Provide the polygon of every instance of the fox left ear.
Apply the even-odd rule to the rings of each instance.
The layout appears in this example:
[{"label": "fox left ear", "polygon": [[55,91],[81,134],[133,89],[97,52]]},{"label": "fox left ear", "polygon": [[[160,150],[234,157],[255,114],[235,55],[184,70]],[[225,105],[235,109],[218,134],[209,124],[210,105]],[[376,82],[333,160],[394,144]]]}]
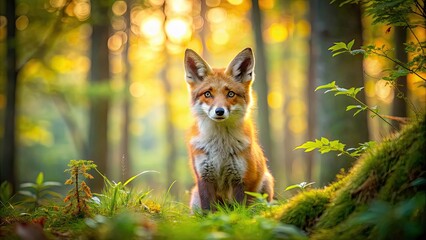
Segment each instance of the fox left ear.
[{"label": "fox left ear", "polygon": [[255,63],[253,53],[251,48],[247,48],[242,51],[232,60],[228,66],[225,71],[225,73],[230,74],[235,80],[235,81],[243,83],[246,82],[250,81],[254,79],[254,67]]},{"label": "fox left ear", "polygon": [[201,58],[196,52],[188,48],[185,52],[185,57],[184,61],[185,67],[186,81],[191,84],[199,82],[203,80],[205,76],[206,76],[212,71],[210,66],[208,65],[206,61]]}]

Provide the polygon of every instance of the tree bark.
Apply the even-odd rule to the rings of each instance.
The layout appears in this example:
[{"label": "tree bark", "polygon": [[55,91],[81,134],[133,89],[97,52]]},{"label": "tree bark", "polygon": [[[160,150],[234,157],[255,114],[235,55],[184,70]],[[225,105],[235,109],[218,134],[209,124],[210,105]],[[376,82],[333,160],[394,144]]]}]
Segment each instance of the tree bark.
[{"label": "tree bark", "polygon": [[8,22],[7,25],[7,50],[6,75],[7,79],[6,90],[6,104],[4,126],[4,133],[2,145],[1,160],[0,183],[7,180],[12,186],[15,192],[17,185],[15,172],[16,158],[16,109],[17,77],[18,73],[16,65],[16,30],[15,23],[16,17],[15,13],[16,9],[16,5],[14,0],[6,1],[6,17]]},{"label": "tree bark", "polygon": [[[90,82],[92,87],[104,87],[108,84],[110,77],[109,54],[108,46],[109,30],[110,29],[108,15],[109,10],[108,6],[102,4],[97,1],[92,1],[92,15],[93,23],[92,27],[91,60]],[[99,171],[104,174],[108,175],[108,124],[109,102],[109,98],[107,93],[101,93],[91,97],[89,116],[89,158],[95,162]],[[104,182],[102,178],[99,177],[94,179],[93,184],[93,188],[97,191],[101,190]]]},{"label": "tree bark", "polygon": [[[408,100],[407,80],[407,76],[401,76],[396,81],[396,88],[395,97],[393,101],[392,108],[392,115],[398,117],[407,117],[407,103],[405,99],[406,97]],[[408,61],[404,43],[406,42],[407,38],[407,30],[403,27],[399,26],[395,26],[395,51],[396,59],[404,63]],[[400,126],[400,123],[396,122],[397,121],[392,121],[392,125],[396,126]]]},{"label": "tree bark", "polygon": [[[342,41],[347,43],[355,38],[356,45],[362,44],[361,10],[359,5],[345,5],[339,8],[338,4],[331,4],[327,1],[311,1],[312,5],[313,19],[315,26],[312,33],[313,49],[314,53],[315,81],[317,86],[325,84],[334,81],[340,86],[346,88],[364,86],[363,78],[362,57],[345,54],[334,57],[328,49],[333,43]],[[316,95],[317,138],[321,137],[325,137],[332,140],[337,139],[346,144],[347,147],[357,147],[359,143],[367,141],[368,137],[367,115],[365,111],[354,117],[352,112],[345,111],[347,105],[356,104],[353,100],[347,97],[341,96],[336,96],[318,91]],[[318,162],[319,166],[319,179],[320,185],[324,185],[333,180],[341,168],[347,169],[353,164],[353,160],[342,156],[337,157],[335,153],[321,155]],[[361,101],[366,102],[363,90],[357,95]]]},{"label": "tree bark", "polygon": [[126,23],[126,30],[127,38],[122,55],[123,60],[123,64],[125,67],[124,79],[125,87],[125,94],[123,102],[123,111],[122,136],[121,152],[122,156],[121,160],[122,172],[122,180],[123,182],[130,178],[132,173],[130,172],[131,166],[131,159],[129,143],[130,139],[129,127],[130,121],[131,108],[129,91],[130,83],[130,74],[131,68],[130,63],[128,59],[128,52],[131,32],[130,28],[131,24],[130,18],[131,4],[131,0],[126,0],[127,10],[123,17]]},{"label": "tree bark", "polygon": [[254,87],[256,91],[257,99],[257,120],[259,132],[259,139],[265,155],[269,159],[269,163],[273,174],[276,171],[280,171],[280,169],[275,167],[276,163],[272,158],[271,139],[270,135],[269,108],[267,100],[269,89],[268,89],[267,62],[265,55],[264,42],[262,36],[262,18],[260,9],[257,0],[252,0],[252,21],[255,40],[255,60],[255,76]]}]

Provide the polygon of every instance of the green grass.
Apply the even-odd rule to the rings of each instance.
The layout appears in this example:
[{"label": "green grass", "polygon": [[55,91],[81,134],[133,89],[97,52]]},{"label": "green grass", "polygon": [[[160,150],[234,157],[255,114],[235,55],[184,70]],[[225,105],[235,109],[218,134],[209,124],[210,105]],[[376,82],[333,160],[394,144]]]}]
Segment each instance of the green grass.
[{"label": "green grass", "polygon": [[[349,173],[339,177],[337,181],[322,189],[306,189],[290,199],[269,204],[259,196],[257,203],[250,206],[238,204],[216,206],[219,211],[202,214],[191,215],[188,204],[175,201],[170,194],[170,188],[160,196],[153,197],[150,190],[131,188],[127,184],[146,172],[138,174],[123,183],[111,181],[105,177],[105,189],[100,193],[94,193],[92,200],[88,202],[88,215],[76,217],[64,211],[64,204],[62,200],[46,199],[34,208],[34,204],[27,204],[17,196],[11,196],[7,186],[2,184],[0,216],[0,239],[18,239],[17,226],[33,235],[40,231],[49,238],[59,239],[250,239],[389,239],[394,237],[401,239],[419,239],[426,235],[426,231],[423,227],[426,222],[426,163],[425,159],[426,147],[426,129],[424,120],[407,127],[399,134],[374,147],[371,151],[363,155]],[[43,228],[30,228],[42,222]]]}]

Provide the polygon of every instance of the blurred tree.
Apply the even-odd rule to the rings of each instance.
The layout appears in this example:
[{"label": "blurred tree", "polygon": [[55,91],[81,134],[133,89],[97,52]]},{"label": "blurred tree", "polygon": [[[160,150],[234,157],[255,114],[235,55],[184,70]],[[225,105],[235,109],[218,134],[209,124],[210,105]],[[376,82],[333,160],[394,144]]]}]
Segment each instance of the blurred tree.
[{"label": "blurred tree", "polygon": [[131,165],[131,159],[129,145],[130,138],[129,134],[130,114],[130,101],[129,97],[130,77],[130,73],[131,69],[129,61],[129,45],[131,33],[131,28],[130,30],[131,22],[130,17],[131,5],[132,1],[126,0],[125,2],[127,7],[126,11],[123,16],[125,24],[125,31],[127,36],[127,40],[124,44],[124,47],[122,55],[124,68],[125,68],[124,76],[125,90],[125,95],[124,100],[122,104],[123,108],[122,137],[121,151],[122,157],[121,163],[122,165],[122,181],[125,181],[131,177],[131,171],[130,173]]},{"label": "blurred tree", "polygon": [[[307,85],[306,92],[308,109],[307,114],[307,139],[315,139],[316,123],[316,108],[314,91],[316,87],[315,78],[316,75],[314,58],[316,59],[313,42],[312,33],[309,38],[308,67]],[[313,181],[314,162],[315,152],[311,150],[311,152],[306,153],[306,181],[311,182]],[[311,33],[314,32],[316,27],[313,6],[314,4],[310,0],[309,15],[309,20],[311,24]]]},{"label": "blurred tree", "polygon": [[[407,103],[404,98],[407,97],[408,92],[407,85],[407,75],[398,78],[396,81],[397,88],[399,92],[397,92],[393,102],[392,109],[392,115],[398,117],[407,117]],[[405,44],[407,41],[407,31],[405,27],[399,26],[395,26],[395,35],[394,39],[395,45],[395,58],[404,63],[408,61],[407,57],[407,53],[405,51]],[[399,126],[400,124],[396,122],[392,122],[394,126]]]},{"label": "blurred tree", "polygon": [[16,186],[15,165],[16,157],[15,153],[16,149],[16,137],[15,133],[16,129],[16,107],[17,79],[18,72],[16,65],[16,27],[15,25],[16,17],[15,13],[16,9],[16,5],[14,0],[6,1],[7,36],[7,45],[6,62],[7,68],[6,79],[6,104],[4,126],[4,132],[1,156],[1,160],[0,183],[4,181],[9,181],[12,185],[14,190],[16,190]]},{"label": "blurred tree", "polygon": [[269,108],[267,99],[269,90],[268,85],[267,66],[264,46],[265,46],[262,34],[262,18],[258,0],[252,0],[252,13],[251,11],[252,18],[253,32],[255,40],[255,76],[254,88],[256,89],[257,99],[257,108],[259,135],[260,142],[266,157],[270,160],[269,164],[273,175],[278,171],[281,171],[272,157],[271,151],[271,138],[270,134],[271,130],[269,119]]},{"label": "blurred tree", "polygon": [[[89,147],[87,156],[96,163],[98,170],[102,173],[108,175],[108,134],[108,127],[109,107],[110,103],[108,91],[103,88],[108,88],[110,77],[110,67],[108,42],[110,26],[109,16],[110,8],[108,1],[91,1],[92,32],[91,53],[91,62],[90,77],[91,87],[101,91],[95,91],[95,93],[91,98],[89,117]],[[104,180],[100,177],[94,179],[92,189],[98,191],[102,189]]]},{"label": "blurred tree", "polygon": [[[345,5],[341,7],[337,4],[330,4],[329,1],[318,1],[312,0],[310,5],[311,9],[313,30],[312,33],[313,61],[316,86],[321,85],[331,82],[335,80],[339,86],[347,88],[363,86],[363,75],[362,60],[361,56],[340,55],[334,58],[328,49],[334,42],[348,42],[355,39],[358,44],[362,44],[361,10],[359,5]],[[353,118],[352,113],[345,111],[347,105],[355,104],[351,99],[331,94],[324,94],[318,91],[315,100],[317,123],[316,137],[324,136],[329,139],[338,139],[349,147],[357,147],[359,143],[368,141],[367,113],[364,111]],[[324,185],[332,181],[341,168],[347,169],[354,163],[349,159],[343,156],[337,157],[331,154],[325,154],[320,156],[318,163],[319,165],[319,179],[320,185]],[[365,103],[365,97],[362,91],[359,96]]]},{"label": "blurred tree", "polygon": [[[173,102],[171,78],[170,80],[168,72],[170,70],[172,65],[171,60],[172,56],[170,56],[167,46],[165,46],[163,55],[164,55],[165,62],[162,70],[161,71],[161,77],[164,89],[164,120],[165,124],[167,145],[166,153],[166,170],[167,180],[166,184],[171,185],[176,179],[176,167],[178,155],[178,151],[177,149],[175,128],[173,122],[172,100]],[[165,17],[163,27],[164,33],[167,33],[166,28],[166,24],[168,20],[167,12],[166,8],[169,1],[164,1],[162,8]],[[179,186],[175,186],[169,190],[175,196],[177,196],[179,191]],[[174,44],[169,42],[170,41],[169,36],[165,34],[166,39],[165,43]]]}]

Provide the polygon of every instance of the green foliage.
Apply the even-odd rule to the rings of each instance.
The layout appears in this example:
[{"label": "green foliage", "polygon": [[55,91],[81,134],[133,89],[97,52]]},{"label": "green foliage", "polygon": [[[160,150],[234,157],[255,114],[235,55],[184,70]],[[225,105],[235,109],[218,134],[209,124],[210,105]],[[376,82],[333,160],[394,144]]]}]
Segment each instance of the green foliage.
[{"label": "green foliage", "polygon": [[372,113],[371,117],[373,117],[377,116],[395,130],[398,130],[393,125],[380,114],[379,113],[377,106],[371,107],[366,104],[359,99],[358,97],[357,99],[357,94],[364,88],[362,87],[357,88],[353,87],[348,89],[340,87],[333,81],[333,82],[326,84],[318,86],[315,90],[315,91],[323,89],[327,90],[323,93],[335,92],[335,96],[342,95],[349,97],[356,101],[359,105],[349,105],[346,107],[346,111],[355,110],[354,116],[358,114],[360,112],[366,110]]},{"label": "green foliage", "polygon": [[0,188],[0,202],[2,205],[2,207],[5,207],[10,204],[10,200],[11,200],[13,196],[12,185],[7,181],[5,181],[1,183]]},{"label": "green foliage", "polygon": [[67,167],[70,167],[64,171],[70,173],[70,178],[64,183],[67,185],[73,185],[74,187],[69,191],[67,196],[65,197],[64,202],[69,202],[65,207],[65,212],[70,213],[74,216],[82,217],[90,215],[88,202],[92,199],[92,194],[90,189],[84,180],[78,178],[81,177],[87,179],[93,179],[92,175],[87,172],[97,166],[92,161],[88,160],[71,160]]},{"label": "green foliage", "polygon": [[[349,3],[361,3],[365,9],[365,12],[373,18],[373,24],[381,24],[397,26],[401,26],[409,30],[415,39],[415,42],[405,42],[405,51],[410,57],[408,61],[404,62],[394,57],[394,49],[384,45],[380,46],[371,45],[361,46],[361,48],[352,50],[354,39],[347,44],[343,42],[337,42],[328,49],[333,52],[333,57],[343,53],[349,53],[353,55],[360,54],[367,56],[373,55],[388,60],[394,64],[393,68],[386,71],[388,74],[383,77],[395,90],[398,98],[403,99],[410,107],[415,114],[417,118],[421,117],[421,113],[415,107],[408,97],[403,94],[399,87],[397,80],[398,78],[412,74],[416,76],[423,81],[419,86],[426,87],[426,79],[422,73],[426,72],[426,57],[425,50],[426,42],[419,39],[414,29],[418,27],[425,29],[426,13],[424,9],[424,2],[415,0],[411,1],[403,0],[375,0],[371,1],[351,0],[340,1],[340,6]],[[358,110],[366,110],[365,106],[359,106]],[[332,3],[338,1],[333,0]]]},{"label": "green foliage", "polygon": [[327,205],[330,201],[331,195],[330,191],[322,189],[313,189],[308,191],[303,191],[297,195],[292,198],[289,202],[282,207],[281,214],[280,218],[282,223],[289,224],[293,225],[306,231],[310,231],[316,223],[318,219],[326,209]]},{"label": "green foliage", "polygon": [[415,195],[415,196],[399,203],[395,205],[382,201],[374,201],[367,210],[361,213],[350,220],[348,224],[353,225],[368,225],[373,227],[372,232],[376,239],[416,239],[420,237],[423,231],[422,230],[423,226],[421,223],[421,217],[424,216],[426,207],[426,194],[422,192]]},{"label": "green foliage", "polygon": [[338,140],[330,140],[324,137],[320,139],[315,139],[315,141],[308,141],[297,147],[294,149],[305,149],[305,152],[309,152],[317,149],[322,154],[327,153],[333,151],[338,152],[338,156],[345,155],[354,158],[356,158],[360,156],[369,149],[375,145],[375,141],[364,142],[366,143],[361,143],[359,147],[355,148],[349,148],[345,150],[346,145],[342,143]]},{"label": "green foliage", "polygon": [[380,23],[389,25],[402,26],[406,26],[411,28],[419,26],[420,27],[424,27],[425,23],[419,20],[419,18],[426,18],[426,14],[424,10],[424,2],[416,0],[350,0],[332,0],[331,3],[340,2],[339,6],[347,4],[357,4],[361,3],[364,7],[367,14],[368,15],[373,17],[373,24],[378,24]]},{"label": "green foliage", "polygon": [[148,196],[151,191],[142,191],[137,193],[136,194],[132,188],[128,189],[127,185],[140,176],[147,173],[159,173],[155,171],[144,171],[137,174],[131,177],[123,183],[121,182],[116,183],[110,180],[96,169],[97,172],[104,178],[105,184],[102,194],[95,194],[95,201],[100,212],[105,213],[110,216],[113,216],[118,208],[126,208],[133,204],[142,204],[142,200]]},{"label": "green foliage", "polygon": [[298,184],[291,185],[285,188],[285,191],[288,191],[294,189],[298,189],[302,191],[302,192],[307,190],[307,188],[316,183],[314,182],[309,182],[311,183],[304,182],[302,182]]},{"label": "green foliage", "polygon": [[109,218],[101,215],[97,215],[92,218],[86,218],[85,221],[90,230],[88,235],[90,239],[152,239],[153,233],[155,229],[156,225],[154,221],[140,214],[137,214],[126,211]]},{"label": "green foliage", "polygon": [[31,204],[34,209],[42,205],[46,201],[48,196],[60,198],[63,196],[56,192],[51,190],[52,186],[53,187],[61,186],[61,183],[52,181],[44,181],[44,175],[41,171],[37,176],[34,183],[30,182],[20,184],[21,189],[29,189],[27,190],[20,190],[19,193],[25,197],[23,201],[25,203]]},{"label": "green foliage", "polygon": [[[360,159],[347,176],[339,181],[344,182],[336,192],[330,203],[330,207],[325,210],[315,227],[312,239],[329,239],[342,238],[347,239],[356,237],[366,239],[386,238],[386,234],[379,229],[387,228],[402,239],[409,239],[413,235],[426,233],[422,228],[422,233],[418,233],[418,225],[425,225],[424,211],[418,211],[422,206],[424,197],[416,196],[424,192],[424,175],[426,167],[425,157],[426,149],[426,122],[422,120],[410,126],[394,138],[377,145],[374,149]],[[404,220],[408,225],[400,223]]]}]

